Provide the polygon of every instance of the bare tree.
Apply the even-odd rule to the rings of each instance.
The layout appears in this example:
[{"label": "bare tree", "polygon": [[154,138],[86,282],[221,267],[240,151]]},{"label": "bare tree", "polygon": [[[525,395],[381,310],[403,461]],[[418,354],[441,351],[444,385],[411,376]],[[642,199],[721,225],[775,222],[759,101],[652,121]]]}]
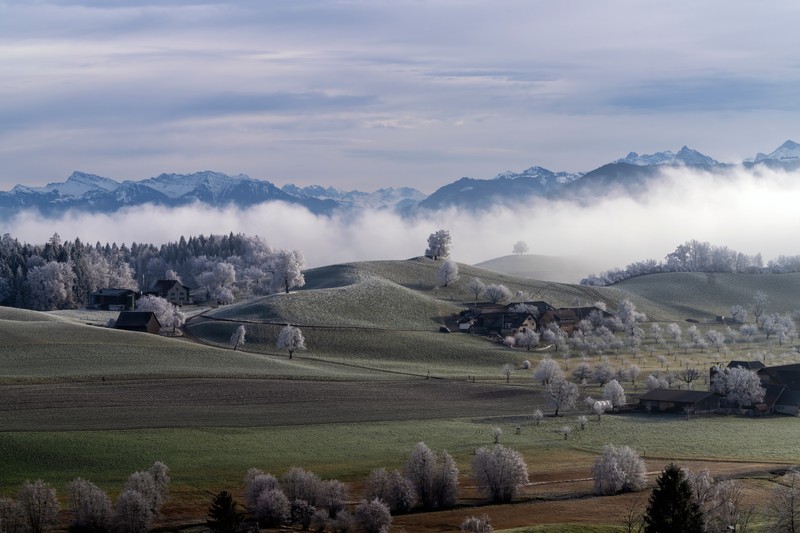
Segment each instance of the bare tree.
[{"label": "bare tree", "polygon": [[258,497],[256,506],[254,510],[254,514],[260,526],[265,527],[277,527],[289,522],[290,518],[291,503],[285,494],[279,489],[269,489],[261,492]]},{"label": "bare tree", "polygon": [[419,442],[415,446],[408,461],[405,466],[405,476],[411,481],[420,502],[424,507],[433,508],[434,498],[434,487],[436,472],[436,455],[425,443]]},{"label": "bare tree", "polygon": [[511,363],[505,363],[501,369],[501,374],[505,376],[506,379],[506,383],[510,383],[510,377],[513,373],[515,370],[515,366]]},{"label": "bare tree", "polygon": [[483,448],[478,449],[472,462],[472,474],[479,491],[487,495],[492,502],[498,503],[511,501],[521,486],[528,483],[528,468],[521,453],[498,444],[491,449]]},{"label": "bare tree", "polygon": [[266,474],[260,470],[255,468],[249,469],[245,478],[245,486],[244,495],[247,508],[251,509],[255,509],[259,495],[266,490],[279,489],[280,485],[276,477],[270,474]]},{"label": "bare tree", "polygon": [[280,487],[290,502],[296,500],[303,500],[307,502],[311,505],[316,505],[320,489],[321,480],[317,474],[299,467],[292,467],[285,472],[281,478]]},{"label": "bare tree", "polygon": [[644,461],[634,449],[627,446],[621,446],[605,445],[602,453],[596,460],[592,469],[594,480],[595,493],[605,495],[642,490],[646,485],[646,466]]},{"label": "bare tree", "polygon": [[753,298],[750,306],[750,310],[754,316],[756,324],[760,326],[761,318],[764,314],[769,304],[769,300],[767,295],[761,291],[756,291]]},{"label": "bare tree", "polygon": [[615,374],[615,370],[607,361],[602,361],[594,367],[592,375],[593,379],[601,386],[603,386],[607,383],[613,378]]},{"label": "bare tree", "polygon": [[573,408],[580,392],[576,384],[567,381],[563,379],[558,379],[547,385],[543,391],[544,398],[554,410],[554,416],[558,416],[559,410]]},{"label": "bare tree", "polygon": [[746,319],[747,312],[743,306],[737,304],[731,306],[729,310],[730,315],[733,322],[738,323],[744,323]]},{"label": "bare tree", "polygon": [[437,274],[439,280],[445,287],[459,279],[459,270],[458,265],[455,261],[448,259],[444,261]]},{"label": "bare tree", "polygon": [[800,473],[796,470],[789,470],[780,481],[780,485],[775,488],[768,503],[765,515],[771,531],[793,533],[800,532]]},{"label": "bare tree", "polygon": [[289,355],[289,359],[292,359],[294,351],[301,351],[306,349],[304,336],[299,328],[287,324],[280,331],[276,345],[277,349],[284,349],[288,351]]},{"label": "bare tree", "polygon": [[702,377],[703,373],[698,369],[690,367],[687,367],[677,372],[677,375],[680,380],[686,383],[688,389],[692,389],[692,382]]},{"label": "bare tree", "polygon": [[453,458],[448,452],[443,450],[439,455],[436,467],[434,485],[434,497],[437,509],[445,509],[453,507],[458,500],[459,490],[459,470]]},{"label": "bare tree", "polygon": [[246,329],[244,325],[239,325],[232,335],[230,339],[229,343],[232,347],[234,351],[241,345],[245,344]]},{"label": "bare tree", "polygon": [[25,518],[19,506],[15,500],[7,497],[0,497],[0,530],[4,533],[20,533],[26,530]]},{"label": "bare tree", "polygon": [[31,533],[41,533],[57,521],[60,507],[55,489],[40,479],[32,483],[25,482],[17,497],[17,504]]}]

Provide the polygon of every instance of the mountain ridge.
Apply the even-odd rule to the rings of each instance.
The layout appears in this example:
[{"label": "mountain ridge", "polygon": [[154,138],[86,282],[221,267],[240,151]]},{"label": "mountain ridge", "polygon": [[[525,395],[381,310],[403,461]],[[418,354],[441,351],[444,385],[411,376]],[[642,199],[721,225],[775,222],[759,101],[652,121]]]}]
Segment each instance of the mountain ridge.
[{"label": "mountain ridge", "polygon": [[[595,196],[599,191],[610,190],[636,196],[646,191],[649,184],[658,177],[664,168],[675,167],[697,168],[712,171],[731,168],[735,163],[723,163],[685,145],[677,152],[667,151],[645,154],[630,151],[626,156],[587,172],[554,171],[538,166],[532,166],[518,173],[506,170],[489,179],[464,177],[445,185],[428,195],[409,187],[385,187],[372,192],[346,191],[330,186],[315,185],[300,187],[289,183],[280,188],[269,181],[240,174],[233,176],[209,170],[189,174],[163,173],[151,178],[121,181],[76,170],[63,182],[52,182],[42,187],[16,185],[9,191],[0,191],[0,217],[7,217],[32,208],[45,216],[59,216],[70,210],[89,212],[112,213],[122,208],[147,204],[176,207],[198,203],[217,206],[231,205],[245,207],[276,201],[301,206],[316,214],[330,215],[339,210],[377,209],[392,210],[407,216],[453,207],[484,210],[496,205],[518,205],[533,197],[557,197],[566,193],[579,200]],[[739,163],[746,168],[760,166],[789,170],[800,169],[800,144],[789,140],[768,154],[760,153]]]}]

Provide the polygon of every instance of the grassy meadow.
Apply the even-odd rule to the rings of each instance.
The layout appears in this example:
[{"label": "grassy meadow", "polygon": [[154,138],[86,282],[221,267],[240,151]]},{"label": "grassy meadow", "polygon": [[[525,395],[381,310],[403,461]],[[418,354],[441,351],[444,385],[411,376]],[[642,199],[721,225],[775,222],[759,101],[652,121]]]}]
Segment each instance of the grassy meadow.
[{"label": "grassy meadow", "polygon": [[[685,330],[689,318],[703,332],[726,327],[713,322],[734,304],[748,305],[757,290],[770,296],[769,312],[792,313],[799,305],[800,275],[662,274],[631,279],[607,289],[525,279],[460,264],[460,279],[448,287],[440,287],[436,276],[440,263],[425,259],[356,263],[313,269],[306,273],[306,287],[289,293],[249,299],[228,306],[195,310],[182,338],[130,333],[97,326],[107,319],[86,312],[41,313],[0,307],[0,495],[13,496],[24,480],[42,478],[56,485],[63,499],[65,486],[75,477],[89,478],[114,495],[129,473],[163,460],[171,469],[176,524],[202,517],[211,491],[240,491],[245,469],[255,466],[279,474],[293,465],[351,482],[356,489],[373,467],[400,468],[415,442],[423,441],[434,449],[447,449],[457,459],[471,506],[468,471],[474,449],[492,444],[492,427],[502,429],[501,443],[521,451],[530,465],[531,480],[590,478],[591,462],[605,444],[628,444],[639,450],[656,470],[667,460],[773,464],[778,467],[800,459],[800,450],[791,443],[800,439],[800,419],[773,417],[694,417],[612,413],[601,420],[591,417],[585,430],[579,430],[576,417],[586,413],[581,404],[558,418],[546,417],[539,426],[529,418],[538,407],[547,413],[540,385],[521,367],[552,356],[568,374],[581,359],[593,364],[606,359],[615,368],[637,364],[642,370],[637,383],[624,383],[630,399],[637,393],[649,372],[693,366],[705,371],[715,361],[762,358],[770,364],[800,362],[796,349],[759,336],[752,343],[730,341],[721,349],[700,351],[672,342],[658,343],[648,336],[635,354],[627,348],[599,353],[556,352],[546,345],[530,351],[512,348],[479,336],[439,332],[440,325],[452,325],[464,302],[474,301],[466,286],[474,276],[486,283],[503,283],[526,300],[544,300],[557,307],[603,302],[613,311],[623,298],[662,326],[675,321]],[[274,346],[282,324],[292,323],[302,328],[308,349],[292,357]],[[540,525],[514,531],[572,531],[569,518],[543,529],[541,522],[498,521],[509,528],[536,523]],[[238,325],[245,324],[247,343],[234,352],[227,343]],[[566,494],[587,497],[585,484],[544,499],[571,500]],[[509,362],[516,368],[507,384],[500,368]],[[597,386],[582,386],[582,395],[600,396]],[[608,532],[608,516],[592,527]],[[405,531],[426,529],[400,520]],[[565,440],[560,428],[568,424],[574,431]]]}]

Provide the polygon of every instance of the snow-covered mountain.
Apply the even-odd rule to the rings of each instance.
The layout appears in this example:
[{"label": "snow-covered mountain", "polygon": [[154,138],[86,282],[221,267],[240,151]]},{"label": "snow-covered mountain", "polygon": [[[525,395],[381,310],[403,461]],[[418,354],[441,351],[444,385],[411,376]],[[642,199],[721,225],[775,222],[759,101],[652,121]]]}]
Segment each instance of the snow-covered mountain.
[{"label": "snow-covered mountain", "polygon": [[669,150],[652,154],[644,154],[640,155],[635,152],[631,152],[624,158],[614,161],[614,163],[624,163],[641,166],[676,165],[699,166],[714,166],[719,165],[719,162],[710,157],[690,148],[683,146],[677,154]]},{"label": "snow-covered mountain", "polygon": [[413,205],[426,198],[425,194],[413,188],[406,187],[394,188],[382,188],[371,193],[354,190],[346,191],[332,187],[313,186],[299,187],[293,184],[288,184],[281,189],[288,194],[301,198],[313,198],[331,200],[344,206],[356,208],[389,209],[395,208],[402,209],[408,206]]},{"label": "snow-covered mountain", "polygon": [[[35,210],[46,216],[59,216],[69,210],[90,212],[111,213],[125,207],[149,204],[171,207],[200,203],[217,206],[233,205],[243,207],[274,201],[300,205],[317,214],[329,214],[341,209],[391,209],[410,216],[420,210],[435,210],[450,207],[473,209],[486,209],[499,204],[521,204],[533,197],[563,197],[596,199],[598,194],[623,193],[634,195],[647,192],[650,181],[660,179],[660,169],[671,166],[686,166],[715,171],[731,167],[731,163],[721,163],[706,155],[684,146],[678,152],[666,151],[649,154],[630,152],[627,156],[585,173],[557,172],[536,165],[519,172],[505,171],[489,179],[462,178],[442,187],[427,197],[418,190],[406,187],[384,188],[373,192],[347,191],[320,185],[300,187],[291,184],[280,188],[265,180],[254,179],[242,174],[234,176],[208,171],[186,174],[164,174],[139,181],[128,180],[119,182],[109,178],[76,171],[63,182],[54,182],[42,187],[15,186],[11,191],[0,191],[0,219],[27,210]],[[762,166],[790,170],[800,169],[800,144],[788,140],[770,154],[760,154],[741,163],[748,167]]]}]

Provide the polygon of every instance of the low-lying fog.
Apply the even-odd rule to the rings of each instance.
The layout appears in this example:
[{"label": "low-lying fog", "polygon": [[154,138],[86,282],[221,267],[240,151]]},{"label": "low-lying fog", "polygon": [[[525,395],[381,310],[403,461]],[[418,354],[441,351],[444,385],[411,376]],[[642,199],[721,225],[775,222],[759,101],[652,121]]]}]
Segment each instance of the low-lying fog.
[{"label": "low-lying fog", "polygon": [[522,208],[497,208],[483,214],[453,209],[410,220],[388,212],[368,211],[356,215],[316,216],[299,207],[276,203],[245,209],[208,207],[200,205],[172,209],[154,206],[131,208],[111,215],[71,214],[55,221],[29,212],[6,222],[4,232],[29,243],[43,243],[56,231],[65,241],[78,237],[85,242],[145,242],[157,244],[178,240],[181,235],[234,233],[259,234],[275,247],[302,250],[310,267],[360,260],[403,259],[423,254],[429,234],[444,227],[452,234],[454,260],[472,264],[511,253],[514,242],[525,240],[533,254],[579,257],[596,272],[648,258],[662,259],[680,243],[692,239],[723,245],[747,254],[762,253],[765,261],[779,256],[800,254],[800,212],[800,174],[736,168],[723,176],[682,169],[669,169],[642,199],[608,195],[586,206],[562,197],[559,201],[532,200]]}]

